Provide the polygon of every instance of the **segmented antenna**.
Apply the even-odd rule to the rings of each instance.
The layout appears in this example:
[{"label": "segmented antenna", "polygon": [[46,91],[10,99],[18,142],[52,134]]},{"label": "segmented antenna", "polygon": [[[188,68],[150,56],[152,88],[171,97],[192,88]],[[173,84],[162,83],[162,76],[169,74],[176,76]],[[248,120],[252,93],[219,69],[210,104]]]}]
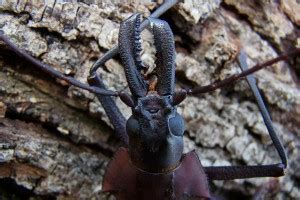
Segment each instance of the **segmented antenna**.
[{"label": "segmented antenna", "polygon": [[140,14],[136,19],[135,23],[134,36],[134,57],[135,63],[137,67],[138,70],[140,71],[145,68],[144,64],[142,63],[141,56],[142,47],[141,44],[141,32],[140,28],[141,20]]}]

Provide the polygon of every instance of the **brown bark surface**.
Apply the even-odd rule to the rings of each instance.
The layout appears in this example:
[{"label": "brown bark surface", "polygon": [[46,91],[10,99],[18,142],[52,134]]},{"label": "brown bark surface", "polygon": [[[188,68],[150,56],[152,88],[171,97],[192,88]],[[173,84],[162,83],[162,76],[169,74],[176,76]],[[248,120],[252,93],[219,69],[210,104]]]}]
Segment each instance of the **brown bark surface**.
[{"label": "brown bark surface", "polygon": [[[101,182],[107,163],[119,145],[113,135],[113,130],[100,104],[93,94],[67,85],[64,81],[53,79],[47,74],[40,72],[30,63],[26,62],[11,52],[0,41],[0,199],[12,197],[16,199],[32,198],[37,199],[108,199],[113,197],[101,193]],[[299,23],[300,4],[296,1],[222,1],[206,0],[204,1],[185,1],[174,7],[162,17],[170,23],[176,42],[176,79],[178,87],[191,87],[208,84],[214,81],[222,79],[240,71],[234,59],[242,47],[248,55],[249,66],[275,57],[279,54],[300,46]],[[5,0],[0,2],[0,30],[13,42],[33,56],[69,76],[73,76],[85,83],[90,68],[97,59],[117,43],[119,23],[137,11],[147,17],[160,4],[154,3],[135,3],[121,4],[104,1],[51,1]],[[208,94],[188,98],[177,108],[186,120],[185,151],[196,150],[204,166],[219,165],[249,165],[278,163],[279,159],[271,142],[253,97],[245,81],[240,81],[227,87]],[[212,194],[229,199],[253,198],[260,199],[299,199],[300,161],[299,148],[300,126],[299,57],[286,62],[282,62],[256,73],[257,83],[267,103],[276,129],[286,148],[289,159],[289,166],[284,177],[277,179],[265,178],[229,181],[216,181],[211,183]],[[105,83],[111,90],[121,90],[127,87],[120,59],[116,57],[99,70]],[[142,33],[143,43],[142,60],[151,67],[155,66],[155,52],[151,35],[147,30]],[[117,104],[126,117],[130,116],[130,110],[116,98]]]}]

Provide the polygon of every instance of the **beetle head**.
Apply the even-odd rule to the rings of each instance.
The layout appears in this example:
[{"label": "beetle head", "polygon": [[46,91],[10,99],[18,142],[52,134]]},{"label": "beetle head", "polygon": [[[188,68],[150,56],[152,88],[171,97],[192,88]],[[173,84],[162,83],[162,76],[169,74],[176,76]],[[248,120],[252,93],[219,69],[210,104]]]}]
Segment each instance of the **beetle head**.
[{"label": "beetle head", "polygon": [[159,172],[171,170],[177,166],[182,155],[183,148],[183,144],[184,122],[182,117],[177,113],[176,108],[172,104],[172,96],[147,95],[149,96],[139,98],[137,105],[133,110],[133,115],[128,119],[126,127],[129,138],[129,150],[133,163],[142,169],[152,172]]}]

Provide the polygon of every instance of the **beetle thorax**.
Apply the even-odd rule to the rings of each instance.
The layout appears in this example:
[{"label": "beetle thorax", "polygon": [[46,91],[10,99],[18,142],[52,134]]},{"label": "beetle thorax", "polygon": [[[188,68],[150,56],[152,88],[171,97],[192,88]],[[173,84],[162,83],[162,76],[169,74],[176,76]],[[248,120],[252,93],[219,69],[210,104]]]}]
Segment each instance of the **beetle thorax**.
[{"label": "beetle thorax", "polygon": [[138,99],[136,107],[133,110],[133,115],[127,120],[127,132],[129,136],[129,149],[132,161],[137,167],[149,172],[158,172],[169,171],[175,168],[179,164],[183,149],[183,142],[184,122],[182,117],[176,112],[176,107],[172,105],[172,96],[147,95],[149,96],[143,97]]}]

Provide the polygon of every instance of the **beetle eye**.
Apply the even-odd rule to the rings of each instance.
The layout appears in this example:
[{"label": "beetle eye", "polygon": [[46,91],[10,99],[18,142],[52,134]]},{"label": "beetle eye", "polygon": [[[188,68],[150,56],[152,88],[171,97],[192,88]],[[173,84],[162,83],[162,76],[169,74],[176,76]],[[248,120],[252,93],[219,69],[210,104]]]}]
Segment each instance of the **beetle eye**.
[{"label": "beetle eye", "polygon": [[169,123],[169,127],[172,134],[178,136],[182,136],[184,132],[185,127],[183,118],[182,117],[182,116],[177,113],[176,113],[175,117],[171,118],[170,117]]}]

